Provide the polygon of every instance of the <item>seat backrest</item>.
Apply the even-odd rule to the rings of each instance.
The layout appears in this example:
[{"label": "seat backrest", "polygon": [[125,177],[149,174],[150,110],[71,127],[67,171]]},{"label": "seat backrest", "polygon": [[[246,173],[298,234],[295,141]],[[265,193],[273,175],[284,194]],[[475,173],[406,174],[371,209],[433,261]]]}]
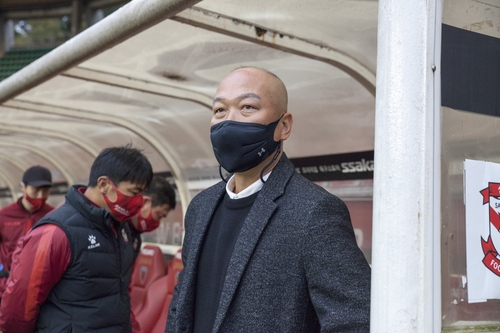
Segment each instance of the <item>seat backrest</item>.
[{"label": "seat backrest", "polygon": [[[172,299],[168,297],[167,288],[167,280],[168,276],[163,276],[153,282],[146,292],[144,304],[141,312],[135,317],[140,326],[142,333],[151,333],[153,329],[162,316],[167,299]],[[166,314],[165,317],[164,324],[166,323]],[[165,324],[163,326],[163,331],[165,328]],[[168,313],[168,305],[167,307],[167,315]]]},{"label": "seat backrest", "polygon": [[144,299],[147,290],[154,281],[166,274],[166,264],[162,252],[158,246],[146,245],[141,251],[135,262],[131,280],[130,290],[131,304],[131,308],[135,315],[139,314],[143,307]]},{"label": "seat backrest", "polygon": [[172,299],[175,285],[178,281],[179,272],[183,269],[183,265],[181,255],[181,250],[179,250],[174,257],[168,264],[168,274],[155,280],[148,288],[144,297],[144,305],[139,313],[135,317],[140,326],[143,333],[163,333],[165,329],[170,303]]},{"label": "seat backrest", "polygon": [[[150,333],[164,333],[166,325],[168,314],[169,307],[173,296],[172,294],[167,294],[167,297],[163,304],[163,307],[159,317],[155,325],[151,331]],[[148,332],[143,331],[143,333],[147,333]]]}]

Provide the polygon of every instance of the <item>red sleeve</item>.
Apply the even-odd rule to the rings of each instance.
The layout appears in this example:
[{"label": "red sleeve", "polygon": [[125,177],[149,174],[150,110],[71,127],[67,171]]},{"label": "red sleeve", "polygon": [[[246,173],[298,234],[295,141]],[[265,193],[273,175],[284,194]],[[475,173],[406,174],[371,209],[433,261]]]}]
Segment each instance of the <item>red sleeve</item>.
[{"label": "red sleeve", "polygon": [[24,237],[21,251],[7,281],[7,287],[2,299],[0,310],[0,330],[4,333],[34,333],[40,306],[47,298],[52,288],[61,278],[68,266],[71,254],[68,240],[64,231],[55,225],[49,224],[35,228]]}]

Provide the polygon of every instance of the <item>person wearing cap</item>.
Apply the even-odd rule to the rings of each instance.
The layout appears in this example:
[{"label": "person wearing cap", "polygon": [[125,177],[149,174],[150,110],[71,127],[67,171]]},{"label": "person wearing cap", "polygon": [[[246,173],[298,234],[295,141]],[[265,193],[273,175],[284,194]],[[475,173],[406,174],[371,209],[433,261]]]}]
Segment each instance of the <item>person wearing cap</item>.
[{"label": "person wearing cap", "polygon": [[[46,168],[38,165],[31,167],[24,172],[20,186],[23,196],[15,202],[6,206],[0,210],[0,262],[4,267],[4,271],[10,271],[12,263],[12,255],[19,241],[31,228],[40,219],[54,208],[46,202],[50,194],[50,189],[52,185],[52,181],[51,172]],[[6,278],[0,278],[0,299],[5,291]]]}]

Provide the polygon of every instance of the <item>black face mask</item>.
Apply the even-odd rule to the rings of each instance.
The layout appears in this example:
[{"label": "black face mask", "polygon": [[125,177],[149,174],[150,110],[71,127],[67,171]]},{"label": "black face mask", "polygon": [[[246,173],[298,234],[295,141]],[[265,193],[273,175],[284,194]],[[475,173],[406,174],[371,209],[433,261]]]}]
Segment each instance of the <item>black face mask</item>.
[{"label": "black face mask", "polygon": [[210,136],[212,143],[215,156],[220,165],[230,173],[243,172],[248,170],[258,165],[279,148],[281,141],[274,141],[274,133],[277,126],[283,115],[278,120],[267,125],[226,120],[219,123],[211,127],[211,132]]}]

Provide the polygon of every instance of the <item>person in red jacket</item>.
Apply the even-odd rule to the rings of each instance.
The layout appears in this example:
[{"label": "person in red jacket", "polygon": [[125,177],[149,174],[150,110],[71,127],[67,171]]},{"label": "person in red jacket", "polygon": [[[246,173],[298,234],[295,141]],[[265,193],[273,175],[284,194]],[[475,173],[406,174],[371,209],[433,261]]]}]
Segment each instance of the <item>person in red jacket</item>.
[{"label": "person in red jacket", "polygon": [[[12,255],[19,241],[31,228],[40,219],[54,208],[46,202],[50,194],[50,189],[52,185],[52,180],[51,173],[47,168],[40,166],[32,166],[24,172],[20,186],[23,196],[15,202],[6,206],[0,210],[0,264],[2,264],[4,273],[10,271],[12,262]],[[0,278],[0,299],[5,291],[6,278]],[[2,274],[6,276],[9,274]]]}]

